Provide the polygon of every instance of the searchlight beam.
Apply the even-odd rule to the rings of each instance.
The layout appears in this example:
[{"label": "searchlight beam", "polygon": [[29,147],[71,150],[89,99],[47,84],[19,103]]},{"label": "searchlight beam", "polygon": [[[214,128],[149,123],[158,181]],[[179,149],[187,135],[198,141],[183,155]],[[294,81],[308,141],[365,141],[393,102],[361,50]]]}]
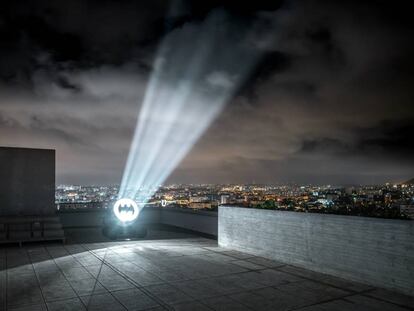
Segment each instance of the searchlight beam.
[{"label": "searchlight beam", "polygon": [[258,50],[249,39],[249,28],[242,29],[230,22],[226,15],[221,12],[214,12],[201,24],[186,24],[168,34],[159,48],[147,89],[137,120],[137,124],[126,164],[118,197],[121,201],[126,198],[136,200],[143,206],[173,171],[220,112],[227,101],[232,97],[239,86],[243,83],[260,56]]}]

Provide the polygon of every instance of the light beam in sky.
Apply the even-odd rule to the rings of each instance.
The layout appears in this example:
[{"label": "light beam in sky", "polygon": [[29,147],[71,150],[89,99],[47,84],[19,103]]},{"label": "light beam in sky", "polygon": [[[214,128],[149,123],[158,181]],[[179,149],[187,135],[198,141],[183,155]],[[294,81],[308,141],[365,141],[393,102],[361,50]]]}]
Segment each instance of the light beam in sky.
[{"label": "light beam in sky", "polygon": [[250,40],[250,29],[237,27],[230,21],[224,13],[216,11],[208,16],[201,24],[186,24],[168,34],[160,46],[142,105],[137,120],[137,124],[123,176],[118,198],[131,198],[137,200],[142,207],[172,172],[208,127],[247,76],[259,57],[259,53]]}]

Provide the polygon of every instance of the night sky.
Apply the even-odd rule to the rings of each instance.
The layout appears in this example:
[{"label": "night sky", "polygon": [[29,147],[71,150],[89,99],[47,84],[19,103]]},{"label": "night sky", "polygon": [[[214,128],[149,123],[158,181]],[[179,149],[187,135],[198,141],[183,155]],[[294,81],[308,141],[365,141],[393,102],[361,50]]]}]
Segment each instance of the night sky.
[{"label": "night sky", "polygon": [[140,106],[158,47],[163,38],[187,25],[201,25],[212,12],[222,11],[235,26],[254,28],[260,35],[248,41],[262,54],[259,62],[218,117],[171,176],[167,182],[192,183],[285,183],[290,182],[343,184],[396,182],[414,178],[414,22],[408,1],[255,1],[248,5],[239,5],[244,1],[119,1],[52,0],[48,1],[3,1],[0,5],[0,145],[57,149],[57,183],[106,184],[120,182]]}]

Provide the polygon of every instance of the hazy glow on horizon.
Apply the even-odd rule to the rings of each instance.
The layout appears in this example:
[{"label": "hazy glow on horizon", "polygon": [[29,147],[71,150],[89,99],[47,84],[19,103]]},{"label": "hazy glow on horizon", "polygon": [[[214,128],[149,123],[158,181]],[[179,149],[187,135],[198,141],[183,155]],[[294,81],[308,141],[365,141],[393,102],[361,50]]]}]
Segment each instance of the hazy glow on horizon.
[{"label": "hazy glow on horizon", "polygon": [[247,76],[260,56],[258,50],[253,48],[249,40],[247,31],[236,30],[223,13],[217,11],[200,24],[186,24],[167,35],[158,51],[154,66],[137,120],[137,124],[124,171],[118,198],[132,198],[144,204],[168,177],[208,127]]}]

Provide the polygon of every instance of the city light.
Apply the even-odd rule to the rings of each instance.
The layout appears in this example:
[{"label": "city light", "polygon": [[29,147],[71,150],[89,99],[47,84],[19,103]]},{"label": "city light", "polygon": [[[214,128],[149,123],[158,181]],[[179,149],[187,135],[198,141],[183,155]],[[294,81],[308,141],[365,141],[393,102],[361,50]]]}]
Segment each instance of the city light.
[{"label": "city light", "polygon": [[221,111],[224,105],[234,94],[238,87],[244,81],[259,58],[260,54],[250,41],[249,26],[242,30],[231,23],[223,12],[214,12],[204,22],[197,24],[186,24],[168,34],[163,41],[156,56],[154,67],[138,117],[135,131],[124,172],[118,198],[132,198],[144,205],[176,167]]}]

